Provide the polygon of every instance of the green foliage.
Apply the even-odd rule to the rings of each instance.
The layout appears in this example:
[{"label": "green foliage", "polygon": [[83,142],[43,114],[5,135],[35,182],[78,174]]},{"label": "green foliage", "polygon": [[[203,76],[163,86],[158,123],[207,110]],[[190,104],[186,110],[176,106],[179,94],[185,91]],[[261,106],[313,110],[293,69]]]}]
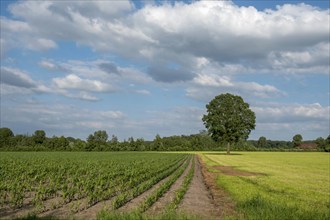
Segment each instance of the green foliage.
[{"label": "green foliage", "polygon": [[138,212],[122,213],[124,212],[111,212],[104,210],[103,210],[97,214],[97,220],[148,220],[199,220],[200,218],[196,216],[191,215],[184,213],[180,213],[173,211],[163,213],[157,216],[149,216],[145,214]]},{"label": "green foliage", "polygon": [[[59,202],[53,207],[60,207],[76,199],[87,198],[89,207],[100,201],[116,196],[118,204],[122,205],[151,187],[159,181],[177,170],[183,162],[187,160],[187,155],[183,154],[149,153],[101,153],[95,152],[83,153],[77,152],[73,153],[67,152],[49,152],[45,153],[41,152],[28,153],[14,152],[3,152],[0,156],[0,207],[7,206],[14,208],[18,208],[22,206],[25,196],[32,195],[32,205],[39,207],[41,212],[44,207],[44,201],[56,197]],[[79,210],[79,205],[73,209]]]},{"label": "green foliage", "polygon": [[[165,166],[164,169],[160,169],[156,175],[146,181],[145,181],[140,184],[139,185],[135,182],[130,181],[129,183],[133,188],[130,190],[122,193],[114,199],[112,205],[114,209],[117,209],[126,203],[150,188],[156,183],[170,175],[180,167],[184,161],[186,161],[186,157],[182,162],[182,163],[177,163],[177,162],[172,165],[168,166]],[[146,178],[142,178],[143,181]]]},{"label": "green foliage", "polygon": [[292,142],[294,146],[294,147],[298,147],[301,143],[303,139],[301,134],[297,134],[293,136]]},{"label": "green foliage", "polygon": [[14,134],[11,129],[4,127],[2,128],[0,128],[0,146],[10,146],[11,144],[11,140],[14,136]]},{"label": "green foliage", "polygon": [[94,134],[90,134],[87,139],[87,143],[86,148],[87,151],[93,151],[91,150],[102,151],[106,147],[108,136],[107,132],[103,130],[98,130],[100,131],[95,131]]},{"label": "green foliage", "polygon": [[178,206],[182,200],[184,196],[187,191],[190,184],[193,178],[195,169],[195,158],[193,158],[191,167],[189,171],[189,172],[184,179],[184,180],[181,186],[175,193],[175,195],[176,195],[174,199],[166,208],[168,210],[175,210]]},{"label": "green foliage", "polygon": [[46,134],[44,130],[36,130],[34,133],[34,135],[32,137],[36,145],[37,144],[43,144],[43,142],[44,142],[46,138]]},{"label": "green foliage", "polygon": [[256,119],[254,112],[249,108],[249,104],[244,102],[241,97],[227,93],[216,96],[210,103],[206,105],[207,113],[202,119],[212,138],[217,141],[228,143],[236,143],[241,140],[246,140],[251,132],[255,127],[255,123]]},{"label": "green foliage", "polygon": [[[215,142],[209,135],[207,131],[203,130],[197,134],[185,135],[175,135],[167,137],[162,137],[158,134],[153,141],[147,141],[142,138],[135,139],[131,137],[126,141],[119,141],[117,136],[113,135],[109,141],[106,131],[97,131],[89,135],[86,141],[69,137],[59,136],[47,137],[42,134],[44,131],[41,130],[41,141],[40,140],[36,142],[38,135],[34,134],[32,136],[19,134],[14,135],[9,128],[1,128],[0,133],[3,136],[0,140],[0,150],[3,151],[201,151],[214,150],[219,151],[227,149],[226,143],[222,142]],[[256,151],[309,151],[314,150],[330,152],[330,135],[327,139],[319,138],[314,141],[307,141],[312,144],[316,143],[318,148],[307,148],[303,149],[299,148],[293,148],[293,143],[290,141],[281,141],[265,140],[263,136],[258,141],[254,140],[246,140],[242,139],[232,145],[233,150]]]},{"label": "green foliage", "polygon": [[261,148],[265,148],[267,145],[267,141],[266,137],[263,136],[259,138],[258,143],[258,147]]},{"label": "green foliage", "polygon": [[164,193],[168,191],[173,184],[182,174],[189,164],[189,161],[186,161],[184,165],[178,169],[172,174],[168,180],[163,183],[150,195],[141,203],[137,209],[138,212],[144,212],[156,202]]},{"label": "green foliage", "polygon": [[321,137],[317,138],[316,141],[315,141],[319,150],[327,152],[330,152],[330,135],[326,138],[328,139],[325,139]]}]

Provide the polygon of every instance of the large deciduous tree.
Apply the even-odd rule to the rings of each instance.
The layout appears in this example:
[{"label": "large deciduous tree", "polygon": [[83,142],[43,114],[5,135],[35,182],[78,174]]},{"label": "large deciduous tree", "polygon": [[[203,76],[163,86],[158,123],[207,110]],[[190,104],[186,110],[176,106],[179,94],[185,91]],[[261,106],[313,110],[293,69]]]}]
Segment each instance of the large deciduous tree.
[{"label": "large deciduous tree", "polygon": [[255,114],[249,107],[249,104],[244,102],[244,100],[239,96],[234,95],[228,93],[217,96],[206,105],[207,113],[202,119],[207,129],[213,140],[217,142],[221,141],[227,143],[227,154],[230,154],[230,144],[236,143],[240,140],[246,140],[253,129],[255,129],[255,123],[256,119]]}]

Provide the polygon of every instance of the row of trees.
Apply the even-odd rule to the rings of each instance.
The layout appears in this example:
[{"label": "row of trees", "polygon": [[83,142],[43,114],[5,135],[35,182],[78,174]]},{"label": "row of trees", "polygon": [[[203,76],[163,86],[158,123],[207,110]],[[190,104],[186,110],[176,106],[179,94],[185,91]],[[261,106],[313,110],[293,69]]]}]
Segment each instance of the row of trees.
[{"label": "row of trees", "polygon": [[[155,136],[154,140],[150,141],[146,141],[142,138],[135,139],[131,137],[123,141],[119,141],[115,135],[109,137],[106,131],[99,130],[88,136],[86,140],[77,139],[72,137],[57,136],[47,137],[45,131],[41,130],[37,130],[31,135],[23,135],[19,134],[15,135],[9,128],[0,128],[0,149],[5,150],[49,151],[191,151],[214,150],[225,150],[227,147],[226,143],[221,141],[215,142],[208,133],[207,131],[201,131],[197,134],[165,137]],[[293,137],[292,141],[279,141],[267,140],[266,137],[261,137],[257,140],[239,141],[233,146],[233,150],[250,150],[248,151],[261,150],[275,151],[282,150],[301,150],[300,147],[308,144],[314,148],[307,148],[307,150],[311,150],[330,151],[330,135],[325,139],[321,137],[311,141],[303,141],[302,136],[299,134]]]}]

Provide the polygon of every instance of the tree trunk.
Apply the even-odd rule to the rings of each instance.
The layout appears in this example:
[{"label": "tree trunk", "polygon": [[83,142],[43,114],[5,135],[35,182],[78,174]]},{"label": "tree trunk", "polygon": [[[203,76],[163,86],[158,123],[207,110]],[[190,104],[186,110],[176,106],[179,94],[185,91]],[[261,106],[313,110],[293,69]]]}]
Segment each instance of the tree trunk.
[{"label": "tree trunk", "polygon": [[227,146],[227,155],[231,154],[230,153],[230,143],[228,141]]}]

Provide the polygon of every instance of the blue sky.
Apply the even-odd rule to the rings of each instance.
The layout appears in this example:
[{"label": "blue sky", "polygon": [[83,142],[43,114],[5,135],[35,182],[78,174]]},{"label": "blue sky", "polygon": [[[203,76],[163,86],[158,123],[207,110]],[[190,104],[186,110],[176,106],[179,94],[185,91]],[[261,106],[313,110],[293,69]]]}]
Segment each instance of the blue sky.
[{"label": "blue sky", "polygon": [[106,130],[110,136],[115,133],[121,140],[130,137],[152,140],[157,133],[163,136],[197,133],[204,128],[201,118],[205,111],[205,105],[218,94],[229,92],[242,96],[256,114],[257,120],[256,130],[251,133],[250,139],[257,139],[261,136],[277,140],[291,140],[295,134],[300,133],[304,139],[312,139],[329,134],[329,1],[144,1],[134,2],[124,1],[1,1],[1,127],[9,127],[17,134],[31,134],[38,129],[44,129],[48,136],[59,135],[78,137],[84,139],[96,130]]}]

